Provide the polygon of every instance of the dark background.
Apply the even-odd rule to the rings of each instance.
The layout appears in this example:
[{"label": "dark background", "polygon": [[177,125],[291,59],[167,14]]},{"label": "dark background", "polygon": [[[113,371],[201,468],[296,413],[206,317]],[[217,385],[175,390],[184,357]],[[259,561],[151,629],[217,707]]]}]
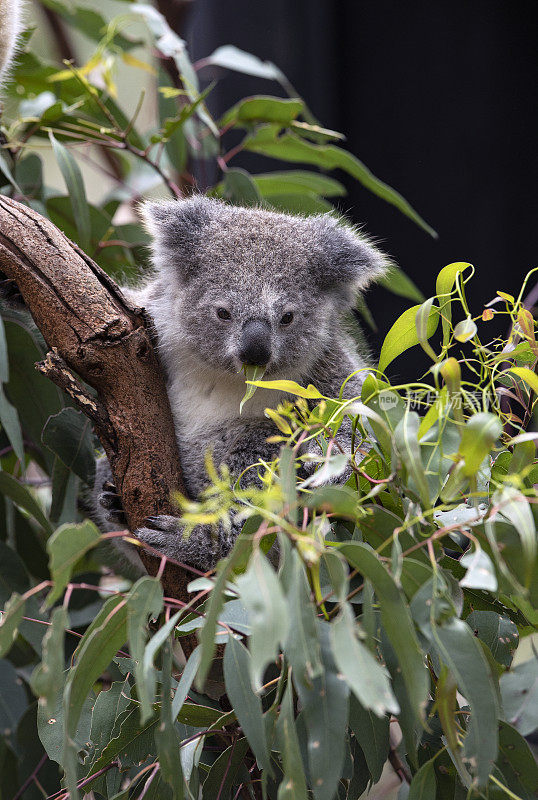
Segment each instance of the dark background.
[{"label": "dark background", "polygon": [[[435,241],[402,214],[339,173],[350,192],[339,208],[374,234],[428,297],[435,292],[435,276],[445,264],[458,260],[471,261],[478,268],[471,295],[477,314],[498,288],[517,293],[524,274],[537,263],[536,231],[538,203],[538,114],[536,105],[538,2],[488,0],[423,2],[344,0],[232,0],[195,0],[189,21],[188,37],[193,58],[204,57],[221,44],[233,44],[279,65],[322,123],[347,135],[346,147],[367,164],[374,174],[396,188],[437,231],[440,237]],[[210,97],[213,110],[218,113],[246,94],[263,93],[283,94],[278,84],[227,72]],[[410,303],[377,287],[366,298],[379,327],[379,336],[369,336],[376,349],[393,320]],[[264,171],[269,167],[266,158],[243,156],[246,168]]]}]

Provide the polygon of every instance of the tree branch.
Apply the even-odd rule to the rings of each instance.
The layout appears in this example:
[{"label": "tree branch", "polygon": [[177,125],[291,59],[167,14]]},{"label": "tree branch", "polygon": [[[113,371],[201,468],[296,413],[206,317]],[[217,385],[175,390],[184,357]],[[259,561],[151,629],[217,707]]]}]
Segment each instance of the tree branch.
[{"label": "tree branch", "polygon": [[[172,417],[164,379],[148,329],[148,320],[143,310],[130,306],[112,279],[50,222],[31,209],[0,195],[0,269],[17,285],[25,303],[51,351],[37,368],[68,393],[93,423],[110,463],[117,488],[120,493],[130,529],[134,531],[151,514],[175,513],[171,500],[171,491],[184,489]],[[190,576],[175,564],[167,563],[162,579],[165,595],[184,601],[188,599],[187,586]],[[141,550],[140,555],[150,574],[157,574],[161,560]],[[96,391],[95,397],[83,384]]]}]

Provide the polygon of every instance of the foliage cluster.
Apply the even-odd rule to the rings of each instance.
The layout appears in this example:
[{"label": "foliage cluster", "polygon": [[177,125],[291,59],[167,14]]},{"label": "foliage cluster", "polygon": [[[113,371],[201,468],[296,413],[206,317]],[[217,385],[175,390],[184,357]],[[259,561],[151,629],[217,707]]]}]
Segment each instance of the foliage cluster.
[{"label": "foliage cluster", "polygon": [[[103,575],[98,556],[103,538],[77,507],[81,485],[92,483],[95,445],[88,422],[33,367],[46,351],[40,336],[24,317],[3,307],[0,331],[0,479],[3,509],[0,537],[0,798],[78,798],[91,791],[96,799],[268,797],[272,800],[356,798],[379,780],[387,758],[402,780],[401,798],[534,798],[538,787],[538,769],[525,739],[538,729],[537,658],[511,665],[519,642],[538,626],[537,482],[536,435],[528,432],[538,391],[536,323],[524,304],[525,288],[515,297],[503,292],[479,316],[472,316],[464,291],[473,267],[458,261],[439,273],[434,297],[424,300],[402,272],[393,271],[391,285],[420,304],[405,311],[386,336],[377,370],[366,376],[361,398],[323,398],[314,386],[283,385],[295,400],[268,411],[283,449],[275,463],[252,465],[262,476],[262,488],[242,491],[208,463],[213,483],[197,504],[178,497],[187,525],[226,518],[232,508],[244,514],[245,527],[231,556],[211,575],[192,575],[193,598],[186,606],[163,596],[159,580],[143,577],[133,584]],[[224,47],[194,68],[181,41],[151,7],[134,4],[107,25],[97,12],[47,0],[45,4],[96,42],[96,54],[86,65],[58,70],[26,52],[12,83],[20,114],[5,130],[9,145],[0,156],[6,191],[52,219],[114,276],[141,262],[147,240],[136,222],[118,222],[118,213],[163,182],[172,196],[186,190],[200,166],[217,165],[220,177],[209,191],[230,201],[311,213],[329,210],[344,188],[325,172],[298,170],[251,175],[228,164],[241,149],[324,170],[342,168],[425,227],[410,205],[338,145],[339,134],[322,129],[276,67]],[[119,59],[136,71],[154,69],[134,55],[127,27],[134,14],[145,17],[161,60],[158,122],[150,132],[137,130],[138,109],[127,115],[117,98],[113,65]],[[277,80],[289,91],[289,99],[260,96],[241,101],[215,124],[199,91],[197,68],[230,67]],[[392,361],[418,345],[432,358],[432,368],[415,383],[391,387],[382,373]],[[117,186],[99,206],[88,203],[79,161],[104,157]],[[39,148],[50,141],[68,189],[62,197],[44,183]],[[334,434],[349,418],[356,434],[353,456],[339,452]],[[299,446],[308,441],[318,467],[308,479],[298,478]],[[179,645],[195,630],[200,644],[183,664]],[[171,61],[184,80],[178,86],[164,74]],[[496,318],[510,333],[497,339],[489,333]],[[89,81],[97,69],[103,82],[98,88]]]}]

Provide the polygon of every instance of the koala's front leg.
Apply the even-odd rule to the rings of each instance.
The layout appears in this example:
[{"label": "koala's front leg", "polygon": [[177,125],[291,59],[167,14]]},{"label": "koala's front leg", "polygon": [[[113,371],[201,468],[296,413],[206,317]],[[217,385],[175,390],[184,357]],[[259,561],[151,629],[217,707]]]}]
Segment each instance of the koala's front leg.
[{"label": "koala's front leg", "polygon": [[195,527],[189,535],[185,536],[181,521],[178,517],[166,515],[159,515],[147,518],[145,526],[136,530],[134,536],[171,560],[192,566],[204,572],[212,569],[220,558],[229,554],[243,524],[232,520],[231,529],[225,533],[220,526],[216,529],[208,525],[200,525]]},{"label": "koala's front leg", "polygon": [[[213,568],[218,560],[229,554],[242,528],[242,522],[232,513],[229,526],[220,525],[216,527],[205,525],[197,526],[188,536],[184,536],[182,523],[178,517],[163,515],[148,518],[145,526],[135,531],[135,536],[171,559],[192,565],[204,571]],[[275,434],[275,428],[272,422],[264,420],[238,420],[231,423],[213,439],[212,457],[216,467],[226,463],[233,480],[241,476],[241,486],[246,486],[258,483],[258,472],[256,468],[247,469],[258,461],[271,462],[278,454],[280,445],[267,442],[267,438]],[[207,485],[208,480],[203,459],[199,458],[195,461],[191,457],[184,459],[188,485],[198,492]]]}]

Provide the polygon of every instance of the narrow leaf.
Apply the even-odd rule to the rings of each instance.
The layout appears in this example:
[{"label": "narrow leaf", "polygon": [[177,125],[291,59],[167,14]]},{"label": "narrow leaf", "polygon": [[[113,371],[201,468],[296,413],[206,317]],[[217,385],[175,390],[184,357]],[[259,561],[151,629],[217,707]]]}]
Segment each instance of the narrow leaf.
[{"label": "narrow leaf", "polygon": [[[416,322],[416,316],[421,306],[415,305],[404,312],[391,327],[384,340],[381,351],[378,368],[382,373],[392,361],[407,350],[419,343]],[[433,305],[429,312],[425,329],[425,339],[430,338],[436,331],[439,319],[439,310]]]},{"label": "narrow leaf", "polygon": [[392,578],[372,550],[363,543],[350,542],[339,545],[338,549],[353,567],[372,582],[380,605],[382,622],[399,661],[403,677],[414,712],[420,721],[429,691],[429,681],[423,658],[422,651],[419,646],[411,616],[400,591]]},{"label": "narrow leaf", "polygon": [[55,139],[54,135],[50,131],[49,136],[57,162],[66,184],[67,191],[71,201],[73,215],[77,228],[82,249],[88,252],[91,236],[91,227],[89,210],[82,173],[76,161],[70,151],[62,144]]},{"label": "narrow leaf", "polygon": [[160,582],[155,578],[148,576],[143,576],[135,584],[127,596],[127,627],[129,644],[131,656],[135,662],[135,676],[137,688],[141,699],[141,721],[145,722],[152,714],[151,704],[155,699],[150,693],[151,687],[151,678],[147,687],[145,683],[147,673],[145,669],[144,652],[148,636],[148,617],[155,617],[160,613],[163,603],[163,591]]},{"label": "narrow leaf", "polygon": [[17,635],[19,625],[22,620],[26,601],[16,591],[5,604],[3,609],[0,613],[0,658],[2,658],[8,653],[12,646]]},{"label": "narrow leaf", "polygon": [[394,713],[398,713],[400,709],[391,689],[389,680],[385,669],[375,658],[368,648],[357,639],[355,632],[355,621],[349,603],[342,603],[340,614],[331,626],[331,637],[333,657],[339,670],[344,676],[350,688],[364,708],[371,709],[378,717],[383,717],[387,711]]},{"label": "narrow leaf", "polygon": [[289,680],[282,702],[276,728],[277,740],[282,759],[284,774],[284,779],[279,790],[278,800],[307,800],[307,788],[295,724],[293,704],[293,694],[291,682]]},{"label": "narrow leaf", "polygon": [[288,611],[281,585],[275,572],[264,555],[256,547],[250,560],[247,571],[236,579],[240,598],[247,609],[251,630],[249,641],[250,663],[252,684],[255,691],[260,691],[264,669],[269,663],[275,660],[281,643],[285,640],[289,625]]},{"label": "narrow leaf", "polygon": [[261,701],[254,693],[249,678],[251,672],[250,657],[246,648],[231,635],[226,645],[223,665],[226,690],[235,713],[255,756],[260,768],[271,772],[270,760],[263,719]]},{"label": "narrow leaf", "polygon": [[471,716],[464,745],[466,758],[471,760],[480,787],[485,787],[494,762],[497,756],[498,740],[498,719],[499,713],[497,696],[488,664],[481,648],[468,625],[461,620],[454,618],[440,626],[432,625],[432,632],[439,656],[452,672],[462,693],[471,707]]}]

